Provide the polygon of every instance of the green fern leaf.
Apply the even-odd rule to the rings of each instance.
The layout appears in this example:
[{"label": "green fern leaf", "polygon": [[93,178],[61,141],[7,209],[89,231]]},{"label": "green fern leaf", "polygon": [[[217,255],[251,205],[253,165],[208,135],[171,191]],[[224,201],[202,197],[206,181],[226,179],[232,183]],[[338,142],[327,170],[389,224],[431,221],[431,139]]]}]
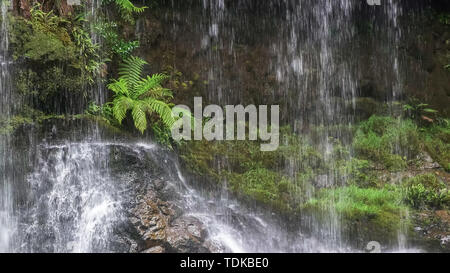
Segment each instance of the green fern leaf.
[{"label": "green fern leaf", "polygon": [[162,121],[166,127],[171,128],[175,122],[175,120],[173,116],[172,109],[164,102],[156,99],[150,98],[146,98],[145,102],[150,113],[151,112],[156,112],[160,117]]},{"label": "green fern leaf", "polygon": [[116,98],[113,103],[113,114],[119,123],[120,125],[122,122],[125,118],[128,110],[132,108],[133,108],[134,102],[134,101],[129,98],[124,96],[119,96],[121,97]]},{"label": "green fern leaf", "polygon": [[146,113],[143,109],[143,106],[142,102],[140,103],[136,103],[133,108],[132,111],[132,115],[134,122],[136,128],[143,134],[144,132],[147,128],[147,120]]},{"label": "green fern leaf", "polygon": [[131,13],[132,12],[140,13],[144,11],[147,7],[136,7],[131,1],[127,0],[114,0],[114,1],[119,8],[123,10]]},{"label": "green fern leaf", "polygon": [[126,59],[121,65],[119,69],[119,73],[120,79],[126,81],[131,96],[135,97],[136,90],[136,86],[138,85],[141,80],[141,76],[144,65],[148,63],[142,59],[141,58],[132,56],[132,57]]},{"label": "green fern leaf", "polygon": [[124,95],[125,96],[130,96],[129,91],[128,93],[127,82],[123,79],[119,79],[119,81],[115,80],[112,81],[107,87],[116,94],[116,96]]}]

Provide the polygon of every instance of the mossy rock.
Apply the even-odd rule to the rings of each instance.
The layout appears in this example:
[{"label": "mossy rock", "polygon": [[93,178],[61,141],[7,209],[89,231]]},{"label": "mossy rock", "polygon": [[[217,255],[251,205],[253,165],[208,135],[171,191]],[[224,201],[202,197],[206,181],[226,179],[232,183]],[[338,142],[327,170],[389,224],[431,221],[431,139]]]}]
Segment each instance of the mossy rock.
[{"label": "mossy rock", "polygon": [[353,186],[331,189],[325,189],[317,193],[316,197],[303,206],[305,210],[312,212],[321,212],[317,215],[324,215],[322,221],[328,220],[327,213],[337,213],[340,217],[342,231],[342,235],[349,240],[358,236],[360,242],[352,242],[361,244],[371,241],[377,241],[386,245],[393,245],[397,240],[399,230],[403,229],[408,232],[412,230],[411,224],[407,218],[408,208],[401,204],[402,198],[401,193],[392,188],[385,188],[379,189],[369,188],[365,189]]},{"label": "mossy rock", "polygon": [[370,160],[383,166],[390,171],[399,171],[404,170],[407,166],[408,160],[415,160],[420,154],[423,149],[423,145],[420,139],[419,131],[416,125],[410,120],[401,120],[390,117],[373,116],[367,120],[363,122],[358,126],[358,130],[353,141],[353,147],[356,151],[356,155],[360,158]]}]

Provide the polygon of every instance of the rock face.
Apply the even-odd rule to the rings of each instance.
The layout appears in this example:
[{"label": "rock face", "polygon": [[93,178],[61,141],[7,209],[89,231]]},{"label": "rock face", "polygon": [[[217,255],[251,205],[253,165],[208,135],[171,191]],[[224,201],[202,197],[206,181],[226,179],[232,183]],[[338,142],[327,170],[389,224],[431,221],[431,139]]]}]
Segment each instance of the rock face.
[{"label": "rock face", "polygon": [[[207,238],[208,234],[205,227],[201,221],[194,217],[186,215],[189,211],[182,195],[185,190],[178,177],[175,160],[171,154],[151,144],[143,143],[139,144],[137,139],[110,128],[86,119],[54,119],[39,124],[22,126],[14,136],[14,143],[17,153],[13,159],[14,163],[17,167],[15,175],[23,184],[18,187],[16,199],[27,205],[29,194],[25,191],[29,186],[25,183],[27,174],[34,170],[34,166],[28,163],[36,161],[36,157],[39,152],[39,143],[48,144],[64,147],[66,143],[92,143],[93,147],[89,150],[94,154],[106,151],[106,164],[101,167],[103,171],[107,171],[111,184],[119,184],[113,193],[119,202],[118,222],[110,239],[112,245],[107,251],[120,252],[141,252],[148,253],[181,252],[186,253],[211,252],[211,248]],[[86,138],[83,133],[97,127],[101,140]],[[44,236],[53,236],[53,234],[45,234]],[[23,217],[28,219],[28,213]]]},{"label": "rock face", "polygon": [[426,245],[430,251],[435,252],[441,252],[443,251],[449,253],[450,251],[450,212],[443,210],[438,211],[421,212],[414,216],[415,221],[418,225],[415,229],[416,233],[425,241]]},{"label": "rock face", "polygon": [[[138,251],[149,253],[175,252],[180,253],[203,253],[211,251],[204,245],[207,236],[207,232],[203,224],[197,218],[182,215],[180,208],[170,202],[163,201],[158,198],[157,192],[148,188],[145,194],[137,197],[138,201],[136,206],[131,210],[131,221],[134,227],[137,231],[142,241],[141,247]],[[146,250],[141,251],[142,247]]]},{"label": "rock face", "polygon": [[128,238],[133,238],[130,248],[130,252],[157,253],[207,253],[212,251],[208,248],[207,235],[207,230],[201,221],[194,217],[183,214],[185,210],[179,192],[183,190],[178,188],[170,176],[170,172],[177,173],[169,167],[165,169],[160,167],[161,163],[168,166],[173,164],[168,156],[161,151],[142,151],[138,149],[130,149],[126,147],[116,147],[113,162],[111,162],[112,170],[130,189],[129,193],[130,201],[127,209],[128,229],[123,235]]}]

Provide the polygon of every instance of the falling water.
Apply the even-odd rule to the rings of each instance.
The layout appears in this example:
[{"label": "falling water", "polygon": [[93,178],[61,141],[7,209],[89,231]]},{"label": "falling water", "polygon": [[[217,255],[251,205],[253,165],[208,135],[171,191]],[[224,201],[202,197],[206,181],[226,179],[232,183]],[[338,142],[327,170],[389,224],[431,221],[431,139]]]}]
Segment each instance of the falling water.
[{"label": "falling water", "polygon": [[92,252],[111,252],[110,240],[114,225],[120,221],[120,199],[116,193],[120,191],[120,184],[110,177],[107,159],[111,150],[106,143],[70,143],[58,145],[41,144],[38,148],[37,163],[34,172],[28,176],[30,191],[28,200],[32,205],[25,218],[28,222],[22,236],[23,240],[20,252],[56,252],[60,253],[71,252],[81,253]]},{"label": "falling water", "polygon": [[[232,252],[337,252],[358,251],[347,246],[342,237],[341,217],[332,206],[325,208],[325,215],[309,215],[298,219],[298,229],[293,231],[269,212],[248,207],[229,197],[225,180],[220,194],[211,196],[193,188],[184,177],[175,157],[159,149],[155,145],[109,142],[101,138],[99,128],[88,128],[88,133],[74,133],[78,136],[83,134],[81,141],[66,139],[63,143],[41,140],[35,145],[36,153],[30,161],[31,172],[26,175],[26,202],[19,215],[15,215],[11,178],[12,172],[12,151],[9,136],[0,136],[0,188],[0,251],[35,252],[111,252],[124,250],[117,246],[116,230],[125,220],[125,204],[130,201],[125,194],[126,186],[112,174],[110,162],[118,148],[132,151],[139,160],[150,154],[161,164],[182,197],[183,213],[199,218],[208,229],[209,237],[219,251]],[[204,55],[207,61],[201,76],[209,81],[204,96],[212,103],[223,104],[255,103],[244,96],[245,74],[234,70],[231,76],[228,67],[238,66],[240,49],[246,44],[268,48],[264,53],[267,59],[258,64],[268,70],[267,75],[274,77],[276,83],[263,95],[258,96],[261,103],[279,102],[282,108],[284,122],[289,123],[295,133],[310,134],[312,127],[323,127],[323,132],[313,143],[322,153],[328,163],[334,166],[333,145],[337,140],[346,141],[345,131],[327,129],[334,125],[351,126],[356,121],[355,104],[360,94],[359,80],[366,76],[360,67],[366,67],[357,57],[363,46],[356,36],[355,22],[356,12],[366,1],[343,0],[339,1],[311,0],[298,1],[292,0],[255,2],[250,0],[231,1],[219,0],[204,0],[200,4],[200,16],[181,7],[188,1],[172,1],[174,12],[169,17],[182,23],[169,24],[174,40],[184,32],[182,25],[193,27],[194,37],[189,37],[190,42],[182,45],[202,49],[197,55]],[[382,22],[376,30],[380,42],[370,45],[374,55],[380,56],[380,60],[373,60],[375,68],[370,73],[380,74],[390,88],[385,100],[389,102],[402,98],[402,60],[397,47],[402,34],[399,19],[403,11],[398,1],[390,0],[376,13],[382,13]],[[9,118],[12,112],[8,46],[7,4],[2,0],[0,113],[3,120]],[[345,178],[330,171],[316,179],[310,187],[329,187],[345,184]],[[86,4],[91,26],[99,21],[100,0],[91,0]],[[100,78],[91,95],[98,104],[106,102],[106,92]],[[286,163],[285,173],[293,177],[299,176],[297,162]],[[399,247],[405,247],[403,231],[399,231]],[[94,42],[101,45],[101,40],[92,29],[91,36]],[[262,17],[255,22],[254,14],[248,12],[249,7]],[[227,169],[227,162],[217,162],[217,166]],[[13,236],[19,244],[11,246]],[[314,193],[312,189],[307,195],[310,199]],[[52,134],[58,135],[56,128]]]},{"label": "falling water", "polygon": [[[11,160],[13,152],[10,146],[11,139],[7,132],[4,134],[0,133],[0,252],[4,252],[9,251],[11,243],[11,238],[15,227],[14,220],[13,203],[12,175],[11,169],[13,165]],[[0,72],[0,122],[8,122],[11,116],[13,103],[11,89],[10,61],[9,54],[9,30],[7,14],[10,2],[1,0],[1,10],[0,55],[0,61],[1,65]]]},{"label": "falling water", "polygon": [[[281,104],[281,119],[290,125],[294,132],[311,136],[315,148],[320,151],[331,170],[315,179],[309,189],[338,186],[346,184],[346,175],[335,173],[337,168],[333,150],[336,143],[347,145],[351,140],[349,128],[358,121],[356,106],[360,97],[364,97],[362,83],[371,78],[381,79],[375,85],[386,91],[382,100],[391,105],[402,98],[404,62],[398,48],[405,28],[400,22],[403,11],[401,2],[392,0],[383,2],[382,6],[369,7],[365,1],[346,0],[338,1],[316,0],[297,1],[293,0],[273,1],[262,1],[242,0],[238,1],[204,0],[199,13],[193,5],[172,1],[171,30],[174,40],[183,40],[183,46],[189,46],[209,64],[203,70],[202,78],[207,79],[208,84],[203,95],[211,103],[222,105],[231,104]],[[312,232],[312,236],[322,248],[331,251],[345,251],[341,216],[335,210],[334,205],[324,208],[325,215],[304,216],[298,223]],[[247,45],[260,53],[256,69],[262,69],[266,74],[257,76],[262,80],[275,76],[276,83],[267,90],[257,90],[260,94],[256,99],[245,97],[246,76],[240,67],[246,67],[244,62],[252,53],[240,53]],[[287,162],[284,173],[294,178],[301,174],[296,162]],[[404,231],[399,231],[399,248],[405,248]],[[191,44],[182,38],[184,32],[189,32]],[[227,169],[227,162],[216,162],[216,166]],[[360,33],[370,31],[373,38],[365,37]],[[316,128],[321,128],[320,134],[311,135]],[[314,195],[314,190],[308,190],[309,199]],[[225,188],[227,181],[221,181]],[[360,57],[368,55],[367,59]],[[350,155],[346,160],[352,160]]]},{"label": "falling water", "polygon": [[[101,10],[102,0],[87,0],[85,5],[88,22],[88,26],[93,44],[97,45],[101,51],[103,43],[103,40],[96,29],[101,22]],[[94,86],[90,87],[90,96],[93,101],[98,105],[102,105],[106,102],[107,94],[102,73],[96,76]],[[103,67],[99,68],[103,70]]]}]

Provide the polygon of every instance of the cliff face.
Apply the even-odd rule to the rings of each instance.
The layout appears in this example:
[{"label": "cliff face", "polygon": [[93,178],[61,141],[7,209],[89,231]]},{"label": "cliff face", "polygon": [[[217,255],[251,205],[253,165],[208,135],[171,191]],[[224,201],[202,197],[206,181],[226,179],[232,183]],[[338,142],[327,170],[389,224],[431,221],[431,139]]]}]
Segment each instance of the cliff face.
[{"label": "cliff face", "polygon": [[[176,99],[185,104],[191,104],[192,95],[201,95],[215,103],[280,104],[286,121],[294,122],[287,114],[308,115],[318,108],[323,67],[319,59],[324,56],[319,41],[306,32],[315,30],[318,36],[325,30],[317,29],[314,22],[317,18],[312,12],[294,11],[297,7],[288,1],[268,1],[263,4],[253,1],[225,2],[225,8],[210,6],[205,7],[199,2],[185,1],[172,4],[166,1],[159,1],[157,8],[151,10],[137,22],[136,34],[129,30],[128,35],[140,37],[142,42],[140,52],[147,57],[154,71],[165,71],[177,76],[177,80],[172,81],[172,87],[177,91]],[[329,29],[335,33],[335,41],[328,43],[329,50],[337,50],[330,57],[335,66],[333,71],[326,75],[330,80],[327,85],[334,104],[342,104],[342,112],[351,111],[341,99],[345,99],[348,87],[340,83],[350,76],[354,83],[357,100],[356,108],[363,119],[376,112],[377,104],[392,100],[394,95],[402,99],[413,97],[430,104],[444,115],[448,116],[450,72],[446,66],[449,62],[449,26],[442,17],[449,9],[446,1],[435,1],[416,3],[401,3],[398,14],[393,15],[392,21],[385,19],[394,7],[370,7],[360,1],[348,12],[349,24],[343,24],[334,30],[333,21],[339,26],[339,18],[331,16]],[[297,76],[302,65],[309,69],[301,71],[301,76]],[[294,31],[303,36],[293,38]],[[299,25],[299,29],[293,30],[294,25]]]},{"label": "cliff face", "polygon": [[[385,244],[385,250],[390,251],[404,236],[428,250],[449,251],[449,137],[448,124],[434,122],[430,117],[404,117],[402,105],[415,96],[417,103],[427,103],[443,117],[449,116],[450,58],[449,5],[447,1],[397,2],[380,7],[370,7],[363,1],[272,0],[157,1],[133,22],[124,23],[116,13],[107,11],[107,15],[120,21],[119,29],[128,41],[139,39],[141,46],[134,54],[145,57],[150,64],[148,74],[163,72],[171,77],[166,87],[175,90],[174,103],[192,105],[194,96],[202,96],[205,104],[280,104],[283,127],[281,148],[274,153],[262,153],[257,142],[194,142],[176,147],[191,178],[185,181],[179,168],[176,155],[139,141],[148,141],[77,116],[75,121],[67,117],[55,118],[54,114],[81,114],[95,96],[91,91],[100,83],[82,67],[101,56],[86,55],[82,58],[73,30],[81,25],[62,18],[73,10],[65,1],[45,2],[42,10],[57,13],[52,29],[46,28],[47,22],[28,22],[30,7],[35,1],[14,1],[15,20],[11,28],[15,91],[24,111],[10,120],[1,120],[1,134],[15,134],[4,158],[11,156],[12,199],[18,216],[18,251],[60,252],[81,251],[159,252],[274,251],[288,252],[360,251],[374,238]],[[117,68],[117,59],[99,68],[113,79]],[[87,48],[94,49],[90,33],[84,32]],[[406,188],[412,192],[409,201],[401,195]],[[101,89],[102,98],[110,97],[112,92]],[[128,124],[119,128],[134,129],[129,117]],[[352,249],[341,249],[341,243],[349,244]],[[421,128],[421,118],[429,123]]]}]

